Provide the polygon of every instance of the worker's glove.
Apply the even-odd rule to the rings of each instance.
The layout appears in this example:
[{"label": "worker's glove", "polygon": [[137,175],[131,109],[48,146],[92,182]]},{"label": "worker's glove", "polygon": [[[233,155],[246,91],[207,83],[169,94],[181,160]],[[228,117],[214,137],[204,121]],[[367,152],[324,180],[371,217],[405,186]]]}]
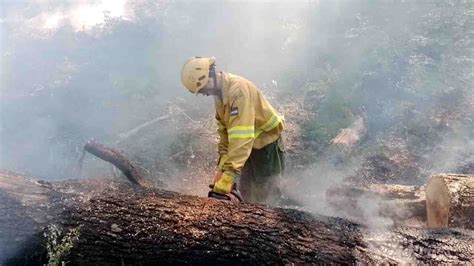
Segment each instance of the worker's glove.
[{"label": "worker's glove", "polygon": [[227,171],[222,174],[222,176],[214,183],[213,190],[214,192],[228,194],[231,192],[234,183],[235,175],[236,174]]}]

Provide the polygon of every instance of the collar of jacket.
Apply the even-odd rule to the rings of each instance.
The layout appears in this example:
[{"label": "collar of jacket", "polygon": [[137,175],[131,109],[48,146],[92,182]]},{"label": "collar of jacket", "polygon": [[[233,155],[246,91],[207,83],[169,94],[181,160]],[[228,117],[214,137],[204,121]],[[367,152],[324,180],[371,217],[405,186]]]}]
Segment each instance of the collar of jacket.
[{"label": "collar of jacket", "polygon": [[229,104],[228,103],[228,98],[229,100],[228,94],[229,96],[229,90],[231,85],[230,83],[230,79],[229,74],[222,71],[221,73],[222,81],[222,100],[221,98],[223,105]]}]

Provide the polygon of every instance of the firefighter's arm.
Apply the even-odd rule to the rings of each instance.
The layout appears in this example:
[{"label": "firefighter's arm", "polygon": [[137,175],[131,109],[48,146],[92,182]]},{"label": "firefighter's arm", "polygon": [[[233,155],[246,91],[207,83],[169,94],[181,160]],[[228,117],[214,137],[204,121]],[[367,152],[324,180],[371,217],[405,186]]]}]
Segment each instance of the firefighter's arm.
[{"label": "firefighter's arm", "polygon": [[235,97],[231,97],[230,108],[230,114],[228,130],[228,145],[227,158],[223,166],[223,175],[215,184],[214,191],[224,193],[229,193],[236,178],[240,173],[246,161],[250,155],[255,138],[255,127],[254,129],[255,113],[254,106],[251,98],[247,95],[245,91],[238,91]]},{"label": "firefighter's arm", "polygon": [[227,129],[216,114],[216,118],[218,129],[217,129],[219,137],[218,148],[219,158],[218,163],[218,167],[222,172],[223,170],[223,166],[226,160],[227,160],[228,144],[228,136]]}]

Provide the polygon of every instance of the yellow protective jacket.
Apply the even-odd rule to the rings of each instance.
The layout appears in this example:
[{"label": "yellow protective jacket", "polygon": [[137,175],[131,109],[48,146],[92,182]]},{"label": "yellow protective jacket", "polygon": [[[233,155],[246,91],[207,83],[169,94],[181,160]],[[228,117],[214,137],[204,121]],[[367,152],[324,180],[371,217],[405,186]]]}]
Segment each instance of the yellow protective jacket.
[{"label": "yellow protective jacket", "polygon": [[270,105],[262,94],[253,83],[242,77],[228,73],[222,72],[222,95],[214,97],[219,136],[218,151],[220,156],[219,161],[219,166],[223,172],[234,177],[240,174],[241,170],[253,149],[260,149],[278,139],[283,129],[284,118]]}]

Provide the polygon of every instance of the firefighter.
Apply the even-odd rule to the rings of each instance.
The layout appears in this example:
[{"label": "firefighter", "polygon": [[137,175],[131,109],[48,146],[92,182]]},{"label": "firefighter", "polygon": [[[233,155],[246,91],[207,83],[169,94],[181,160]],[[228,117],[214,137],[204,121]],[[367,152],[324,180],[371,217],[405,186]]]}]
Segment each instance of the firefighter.
[{"label": "firefighter", "polygon": [[212,188],[213,192],[225,194],[240,190],[244,201],[256,203],[274,204],[280,199],[279,176],[284,171],[284,149],[281,137],[284,124],[283,116],[276,111],[252,82],[240,76],[216,70],[215,57],[207,58],[195,57],[189,59],[184,63],[181,74],[181,80],[184,86],[193,94],[213,95],[214,99],[219,138],[218,148],[219,158],[217,163],[218,167]]}]

